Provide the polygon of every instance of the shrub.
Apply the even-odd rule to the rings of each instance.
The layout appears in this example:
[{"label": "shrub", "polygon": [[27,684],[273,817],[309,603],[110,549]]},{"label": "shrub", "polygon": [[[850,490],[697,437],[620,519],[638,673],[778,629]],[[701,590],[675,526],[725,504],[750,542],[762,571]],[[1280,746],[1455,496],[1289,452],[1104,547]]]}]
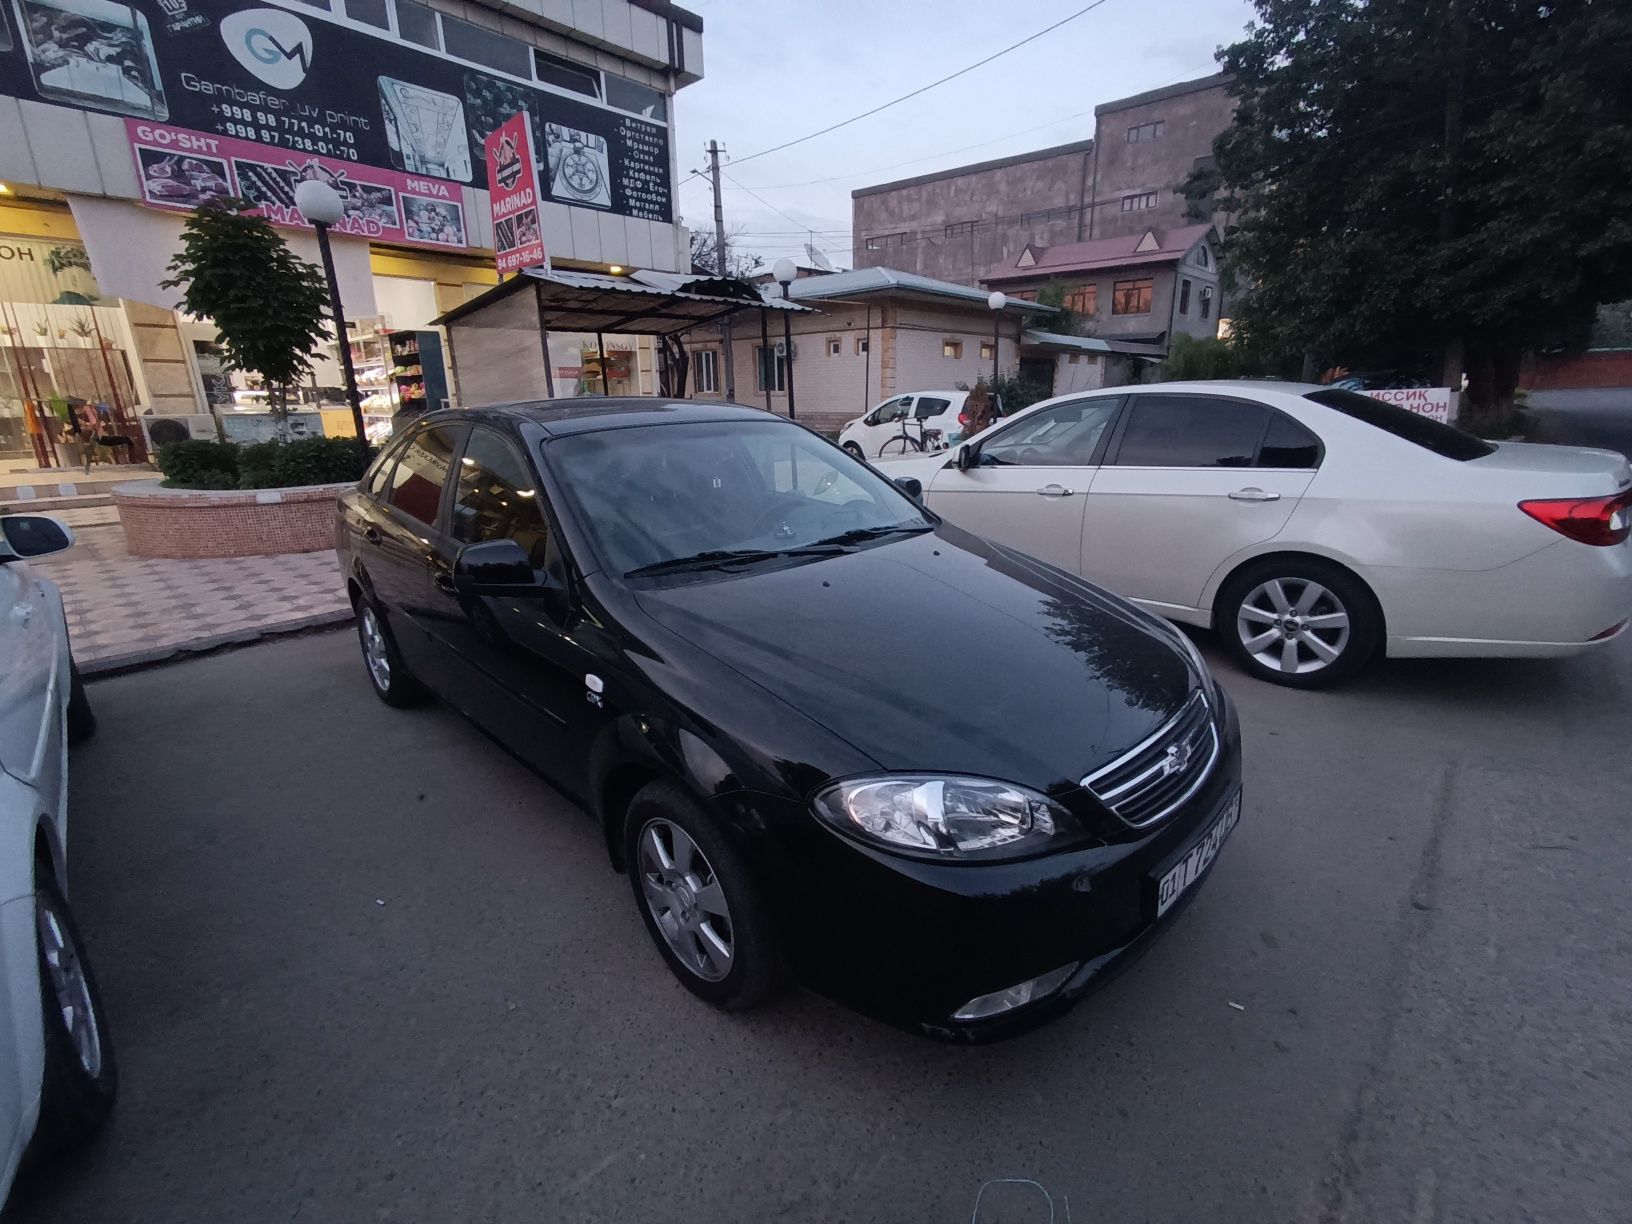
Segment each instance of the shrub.
[{"label": "shrub", "polygon": [[285,445],[276,441],[267,441],[247,444],[240,447],[238,455],[238,478],[237,487],[244,489],[258,489],[278,487],[284,483],[279,473],[279,461]]},{"label": "shrub", "polygon": [[283,445],[277,459],[278,483],[283,486],[293,486],[357,481],[361,477],[369,459],[367,447],[355,439],[314,437],[303,439]]},{"label": "shrub", "polygon": [[[238,474],[238,447],[215,441],[189,439],[163,445],[158,450],[157,465],[164,477],[166,487],[189,488],[223,488],[236,486]],[[229,479],[227,484],[197,484],[204,472],[217,474],[206,479],[214,480],[222,474]]]},{"label": "shrub", "polygon": [[[235,489],[239,487],[238,482],[239,478],[230,472],[205,468],[196,472],[185,486],[178,486],[194,489],[217,490]],[[164,484],[174,487],[178,487],[174,481],[167,480]]]}]

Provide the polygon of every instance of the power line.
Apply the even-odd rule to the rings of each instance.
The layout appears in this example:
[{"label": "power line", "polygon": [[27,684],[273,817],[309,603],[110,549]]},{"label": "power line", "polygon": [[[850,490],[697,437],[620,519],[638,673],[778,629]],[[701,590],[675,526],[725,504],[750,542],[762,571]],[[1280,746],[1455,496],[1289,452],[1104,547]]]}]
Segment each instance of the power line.
[{"label": "power line", "polygon": [[760,203],[790,222],[797,226],[800,222],[759,195],[752,189],[741,183],[729,174],[725,172],[724,177],[732,184],[745,192]]},{"label": "power line", "polygon": [[901,103],[966,74],[1079,18],[1104,4],[1108,0],[1093,0],[1093,2],[1043,29],[976,62],[903,95],[819,130],[733,161],[737,165],[774,153],[834,131]]}]

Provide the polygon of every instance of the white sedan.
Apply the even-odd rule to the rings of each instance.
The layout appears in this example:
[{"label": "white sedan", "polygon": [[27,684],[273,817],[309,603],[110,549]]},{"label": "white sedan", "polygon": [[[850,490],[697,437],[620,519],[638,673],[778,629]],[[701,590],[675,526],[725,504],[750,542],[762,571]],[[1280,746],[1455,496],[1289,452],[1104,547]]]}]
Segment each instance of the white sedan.
[{"label": "white sedan", "polygon": [[91,735],[96,724],[71,657],[61,597],[54,584],[31,571],[26,559],[69,548],[73,536],[59,520],[39,515],[0,515],[0,902],[0,1126],[0,1200],[4,1197],[21,1162],[82,1141],[99,1129],[115,1098],[115,1068],[98,993],[66,900],[67,745]]},{"label": "white sedan", "polygon": [[1618,453],[1569,447],[1485,442],[1439,422],[1352,391],[1277,382],[1210,382],[1117,388],[1047,400],[996,424],[948,454],[887,461],[880,470],[920,480],[927,505],[952,523],[1080,575],[1172,620],[1214,629],[1250,673],[1282,684],[1314,688],[1349,675],[1375,656],[1541,656],[1575,653],[1619,637],[1632,614],[1632,470]]}]

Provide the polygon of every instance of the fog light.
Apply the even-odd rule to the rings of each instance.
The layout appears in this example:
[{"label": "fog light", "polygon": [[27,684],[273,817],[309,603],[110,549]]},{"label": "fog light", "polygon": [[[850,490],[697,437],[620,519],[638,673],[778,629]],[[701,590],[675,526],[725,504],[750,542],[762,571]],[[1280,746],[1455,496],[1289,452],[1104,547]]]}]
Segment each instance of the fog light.
[{"label": "fog light", "polygon": [[954,1013],[953,1019],[960,1021],[982,1020],[1045,999],[1057,991],[1079,967],[1076,961],[1037,977],[997,992],[975,997]]}]

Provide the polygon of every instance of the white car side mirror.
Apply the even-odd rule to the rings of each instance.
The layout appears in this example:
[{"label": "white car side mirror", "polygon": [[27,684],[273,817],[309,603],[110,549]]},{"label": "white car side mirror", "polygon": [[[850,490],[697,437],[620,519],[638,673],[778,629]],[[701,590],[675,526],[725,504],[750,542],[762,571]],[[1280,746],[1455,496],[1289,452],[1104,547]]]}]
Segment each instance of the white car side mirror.
[{"label": "white car side mirror", "polygon": [[0,561],[48,555],[66,550],[74,544],[73,533],[67,525],[53,516],[19,514],[0,516]]}]

